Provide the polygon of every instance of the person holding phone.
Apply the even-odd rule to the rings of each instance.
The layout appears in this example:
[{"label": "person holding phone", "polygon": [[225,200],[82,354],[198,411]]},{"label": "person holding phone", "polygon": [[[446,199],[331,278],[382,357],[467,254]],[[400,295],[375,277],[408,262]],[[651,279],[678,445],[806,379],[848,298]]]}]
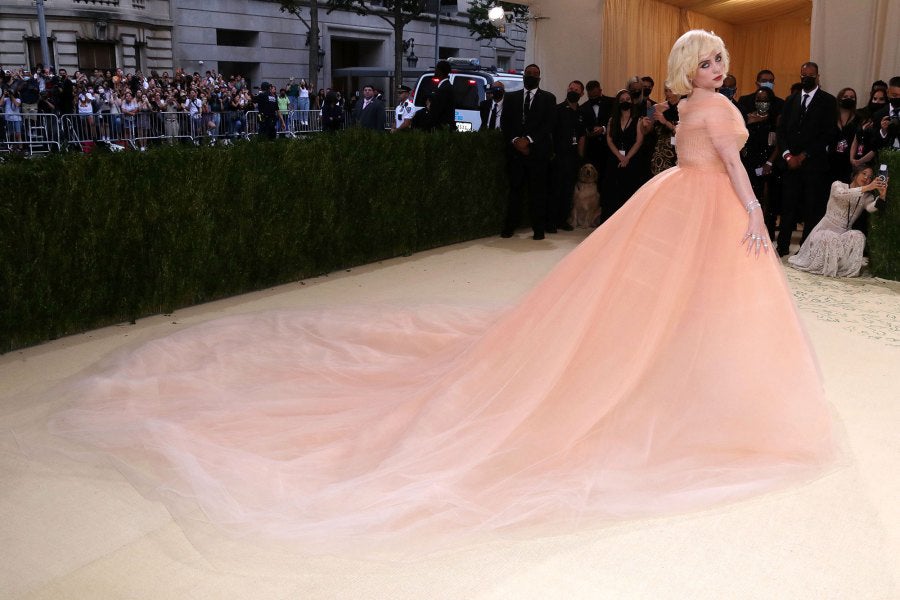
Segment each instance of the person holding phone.
[{"label": "person holding phone", "polygon": [[608,149],[612,156],[607,163],[601,194],[601,212],[598,224],[604,224],[614,213],[620,209],[645,180],[640,164],[634,160],[645,140],[643,129],[638,122],[643,119],[644,110],[633,102],[633,95],[627,90],[620,90],[616,95],[611,117],[608,124],[606,137]]}]

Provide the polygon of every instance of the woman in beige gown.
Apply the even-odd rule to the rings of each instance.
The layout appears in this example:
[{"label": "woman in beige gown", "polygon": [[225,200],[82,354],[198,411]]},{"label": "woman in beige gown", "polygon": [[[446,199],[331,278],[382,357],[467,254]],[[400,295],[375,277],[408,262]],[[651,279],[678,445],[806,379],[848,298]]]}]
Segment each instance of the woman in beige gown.
[{"label": "woman in beige gown", "polygon": [[875,179],[873,167],[868,166],[854,167],[851,183],[847,184],[841,181],[833,181],[825,215],[810,233],[797,254],[788,259],[790,266],[801,271],[833,277],[857,277],[862,267],[866,237],[861,231],[853,230],[852,226],[864,211],[876,212],[878,199],[885,197],[886,183]]},{"label": "woman in beige gown", "polygon": [[516,305],[497,312],[448,307],[355,308],[314,312],[274,312],[234,316],[187,329],[111,359],[93,375],[81,378],[66,392],[74,404],[51,422],[54,433],[101,450],[148,495],[163,500],[189,533],[205,524],[244,539],[277,540],[302,552],[398,552],[445,547],[489,534],[554,533],[617,519],[684,511],[769,490],[819,474],[833,456],[832,426],[817,367],[739,157],[747,133],[737,108],[714,91],[727,71],[728,57],[720,38],[696,30],[684,35],[671,51],[669,84],[675,93],[691,93],[679,106],[678,165],[651,180],[611,219],[587,238]]}]

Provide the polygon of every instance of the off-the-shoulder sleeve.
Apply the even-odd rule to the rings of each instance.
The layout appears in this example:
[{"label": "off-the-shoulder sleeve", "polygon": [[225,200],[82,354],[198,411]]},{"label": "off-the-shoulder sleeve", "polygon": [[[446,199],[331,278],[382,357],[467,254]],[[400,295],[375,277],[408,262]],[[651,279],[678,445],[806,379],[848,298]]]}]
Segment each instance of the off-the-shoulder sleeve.
[{"label": "off-the-shoulder sleeve", "polygon": [[704,118],[711,140],[718,146],[720,140],[734,143],[738,148],[743,147],[748,137],[748,132],[743,119],[737,107],[722,95],[716,94],[702,107]]}]

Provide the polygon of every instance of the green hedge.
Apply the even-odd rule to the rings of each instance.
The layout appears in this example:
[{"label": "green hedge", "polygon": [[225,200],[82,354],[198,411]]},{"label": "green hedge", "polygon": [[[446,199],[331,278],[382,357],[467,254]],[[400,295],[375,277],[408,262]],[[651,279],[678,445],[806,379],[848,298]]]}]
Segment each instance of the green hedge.
[{"label": "green hedge", "polygon": [[[889,187],[886,205],[882,210],[871,215],[868,240],[871,272],[878,277],[894,280],[900,280],[900,152],[889,150],[885,150],[880,153],[880,164],[887,164],[892,181]],[[879,168],[876,164],[876,173]]]},{"label": "green hedge", "polygon": [[498,135],[410,134],[388,135],[359,130],[292,141],[244,143],[225,148],[163,147],[150,152],[59,156],[0,164],[0,178],[6,191],[0,199],[0,352],[100,326],[121,322],[357,265],[493,234],[500,230],[507,186],[504,174],[502,143]]}]

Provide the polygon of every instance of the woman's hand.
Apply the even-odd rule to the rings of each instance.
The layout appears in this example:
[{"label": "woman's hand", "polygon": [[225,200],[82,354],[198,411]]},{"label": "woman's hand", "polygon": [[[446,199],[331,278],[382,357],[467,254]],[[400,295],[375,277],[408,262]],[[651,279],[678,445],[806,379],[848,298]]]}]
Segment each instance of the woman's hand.
[{"label": "woman's hand", "polygon": [[769,238],[762,214],[761,207],[757,206],[748,216],[748,226],[744,237],[741,241],[741,245],[747,244],[747,254],[755,253],[757,257],[760,255],[761,251],[767,254],[769,250]]},{"label": "woman's hand", "polygon": [[630,158],[626,156],[620,156],[619,161],[618,168],[625,168],[629,165]]}]

